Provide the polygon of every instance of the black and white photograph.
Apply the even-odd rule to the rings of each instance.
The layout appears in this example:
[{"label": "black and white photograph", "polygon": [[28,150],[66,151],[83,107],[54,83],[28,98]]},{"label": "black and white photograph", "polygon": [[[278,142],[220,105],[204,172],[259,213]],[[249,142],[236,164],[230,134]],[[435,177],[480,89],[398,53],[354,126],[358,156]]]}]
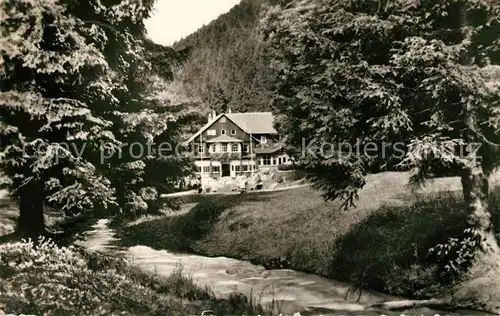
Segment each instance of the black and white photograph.
[{"label": "black and white photograph", "polygon": [[500,315],[500,0],[0,0],[0,316],[471,316]]}]

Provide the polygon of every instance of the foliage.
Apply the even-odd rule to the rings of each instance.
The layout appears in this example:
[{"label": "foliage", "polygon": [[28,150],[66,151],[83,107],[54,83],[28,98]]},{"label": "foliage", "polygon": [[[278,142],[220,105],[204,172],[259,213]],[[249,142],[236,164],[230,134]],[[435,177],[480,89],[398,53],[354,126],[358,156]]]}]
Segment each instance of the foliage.
[{"label": "foliage", "polygon": [[[467,211],[464,203],[459,194],[440,193],[422,200],[409,207],[400,208],[390,207],[381,209],[361,223],[354,225],[347,234],[336,240],[329,273],[334,277],[350,280],[359,285],[362,281],[367,288],[391,292],[391,294],[421,297],[430,297],[445,289],[460,278],[473,261],[474,257],[482,246],[477,234],[467,224]],[[494,207],[491,211],[494,215],[500,213],[497,204],[493,203]],[[491,198],[491,202],[495,202],[499,197],[498,191]],[[377,247],[383,243],[384,247]]]},{"label": "foliage", "polygon": [[6,244],[1,246],[2,269],[9,275],[2,282],[2,300],[5,304],[8,312],[31,314],[42,314],[46,312],[56,315],[70,314],[91,315],[118,313],[123,311],[127,314],[134,314],[129,311],[135,310],[147,312],[150,307],[153,311],[159,307],[168,310],[165,300],[160,298],[154,293],[114,270],[93,271],[87,267],[87,262],[71,248],[58,248],[52,243],[42,241],[39,247],[35,248],[32,242]]},{"label": "foliage", "polygon": [[221,313],[255,313],[260,311],[241,301],[235,305],[233,301],[216,300],[210,291],[198,288],[191,279],[182,275],[180,268],[168,278],[142,272],[121,259],[109,258],[99,254],[87,253],[74,248],[59,248],[49,241],[41,239],[36,247],[31,241],[0,245],[0,303],[4,303],[4,312],[18,314],[57,315],[173,315],[200,314],[202,310],[211,309]]},{"label": "foliage", "polygon": [[[494,36],[500,29],[500,13],[496,2],[481,2],[464,0],[442,1],[337,1],[331,0],[311,1],[305,0],[271,10],[263,27],[274,58],[273,65],[279,75],[275,105],[279,115],[278,130],[287,136],[287,145],[299,153],[303,139],[316,143],[300,161],[306,165],[318,187],[325,190],[327,199],[345,199],[347,207],[357,196],[358,189],[365,185],[364,175],[376,166],[391,170],[397,166],[418,169],[424,177],[438,169],[447,168],[456,175],[461,168],[470,165],[473,151],[464,131],[474,135],[476,142],[482,144],[477,153],[487,173],[500,161],[495,143],[500,143],[498,120],[500,100],[498,86],[500,55],[498,49],[498,37]],[[345,155],[339,144],[349,144],[354,148],[359,142],[362,150]],[[325,156],[321,148],[324,143],[335,144],[335,149]],[[464,115],[470,115],[476,123],[467,122]]]},{"label": "foliage", "polygon": [[282,165],[278,165],[278,170],[287,171],[292,170],[296,170],[297,168],[298,167],[293,164],[280,164]]},{"label": "foliage", "polygon": [[[270,13],[264,27],[266,37],[275,57],[273,65],[279,75],[275,104],[279,117],[277,128],[285,137],[289,152],[306,168],[315,186],[323,191],[327,200],[342,200],[344,208],[353,206],[369,172],[397,167],[418,170],[412,182],[418,184],[435,174],[436,169],[444,169],[452,175],[461,177],[466,212],[460,233],[444,232],[443,238],[459,238],[466,228],[477,228],[483,248],[473,243],[462,250],[452,249],[455,258],[443,259],[449,267],[449,260],[467,263],[450,274],[471,266],[452,293],[457,301],[469,301],[471,305],[498,313],[498,291],[491,290],[488,297],[480,291],[485,287],[495,288],[500,281],[496,262],[500,253],[494,231],[500,223],[492,221],[492,206],[488,206],[489,176],[500,163],[500,57],[498,33],[500,29],[500,5],[498,1],[450,0],[443,1],[379,0],[300,0],[287,7],[278,7]],[[349,260],[351,268],[361,261],[366,266],[356,270],[362,288],[365,268],[386,256],[386,263],[370,275],[372,279],[366,281],[370,287],[387,288],[385,281],[401,274],[405,283],[387,286],[419,292],[425,290],[425,283],[418,278],[441,279],[433,276],[441,267],[423,265],[424,270],[412,269],[410,274],[398,273],[387,276],[388,270],[393,272],[397,257],[382,252],[368,261],[362,256]],[[303,141],[316,143],[303,150]],[[478,250],[472,262],[469,257],[471,250]],[[426,234],[430,228],[423,228]]]},{"label": "foliage", "polygon": [[434,255],[441,264],[443,278],[447,278],[453,280],[455,280],[461,276],[472,264],[479,250],[483,250],[483,246],[481,242],[481,237],[478,232],[471,228],[466,228],[462,237],[460,238],[448,238],[447,242],[443,244],[437,244],[436,246],[429,249],[429,254]]},{"label": "foliage", "polygon": [[[185,127],[198,118],[193,109],[193,100],[171,93],[168,81],[173,79],[174,73],[185,59],[185,55],[170,48],[155,44],[139,33],[134,47],[128,49],[135,49],[136,53],[129,59],[125,73],[127,92],[119,96],[121,107],[119,111],[114,111],[114,133],[120,138],[122,146],[120,149],[105,148],[105,157],[109,160],[107,173],[117,191],[117,202],[123,212],[119,217],[135,218],[146,213],[155,213],[165,206],[176,208],[175,204],[165,205],[159,198],[160,194],[174,191],[176,182],[192,172],[189,158],[178,155],[173,151],[183,140]],[[166,153],[161,151],[161,144],[167,144],[171,151]]]},{"label": "foliage", "polygon": [[363,281],[364,287],[384,291],[388,291],[392,294],[416,296],[432,296],[432,285],[445,285],[438,272],[439,267],[428,257],[428,249],[445,242],[449,236],[460,236],[467,227],[465,207],[457,195],[441,194],[434,197],[420,201],[411,206],[401,208],[391,207],[383,208],[351,228],[348,233],[336,240],[334,247],[335,251],[330,264],[329,274],[358,285]]},{"label": "foliage", "polygon": [[[119,104],[112,92],[124,88],[117,75],[104,54],[108,35],[102,27],[85,21],[84,17],[68,13],[72,11],[83,11],[77,3],[71,2],[64,6],[54,1],[4,1],[1,6],[2,28],[11,30],[1,39],[1,54],[0,65],[4,75],[1,88],[1,116],[2,120],[1,159],[2,170],[9,178],[9,186],[14,192],[27,182],[46,181],[47,201],[58,205],[64,211],[80,211],[95,207],[94,202],[105,207],[109,204],[114,204],[114,192],[108,180],[97,172],[95,162],[98,152],[98,142],[107,142],[116,146],[117,140],[110,130],[112,123],[102,115],[103,104],[107,104],[111,109]],[[99,10],[101,19],[108,19],[109,24],[120,23],[116,15],[121,9],[128,9],[119,5],[105,7],[94,1],[89,7],[94,11]],[[130,9],[122,15],[124,19],[140,18],[146,14],[143,8]],[[71,146],[61,145],[66,140],[80,150],[84,143],[89,145],[83,158],[73,152]],[[34,21],[30,27],[26,21]]]},{"label": "foliage", "polygon": [[[41,218],[32,213],[42,212],[42,198],[45,205],[64,212],[68,216],[77,216],[86,210],[115,211],[124,212],[131,216],[159,209],[163,203],[157,199],[160,193],[174,190],[175,182],[191,172],[189,161],[172,153],[168,157],[160,156],[156,144],[167,141],[173,149],[181,140],[184,128],[196,115],[183,100],[171,100],[163,92],[183,56],[172,49],[153,44],[145,38],[144,21],[151,13],[153,1],[132,2],[128,1],[26,1],[3,1],[0,8],[2,29],[10,30],[0,40],[0,69],[3,75],[0,91],[0,166],[9,179],[4,185],[21,200],[21,219],[26,212],[31,212],[30,219]],[[38,206],[36,211],[23,208],[24,201]]]}]

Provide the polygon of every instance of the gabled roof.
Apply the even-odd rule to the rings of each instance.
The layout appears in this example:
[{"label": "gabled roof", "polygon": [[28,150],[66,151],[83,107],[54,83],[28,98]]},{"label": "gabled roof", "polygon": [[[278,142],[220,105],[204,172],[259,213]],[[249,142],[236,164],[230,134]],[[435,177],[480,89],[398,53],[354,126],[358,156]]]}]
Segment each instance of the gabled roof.
[{"label": "gabled roof", "polygon": [[190,143],[191,142],[223,116],[230,120],[244,131],[250,134],[278,134],[273,124],[274,122],[274,118],[272,112],[248,112],[244,113],[222,113],[218,115],[206,124],[196,133],[187,140],[186,143]]},{"label": "gabled roof", "polygon": [[272,112],[249,112],[245,113],[229,113],[225,114],[227,118],[232,121],[247,133],[258,134],[279,134],[276,130],[273,125],[274,119]]},{"label": "gabled roof", "polygon": [[241,142],[243,141],[229,136],[227,135],[221,135],[219,136],[206,141],[207,143],[222,142],[220,143],[229,142]]},{"label": "gabled roof", "polygon": [[208,128],[215,123],[218,119],[224,115],[224,113],[218,114],[215,118],[208,122],[197,132],[186,141],[186,143],[190,143],[191,142]]}]

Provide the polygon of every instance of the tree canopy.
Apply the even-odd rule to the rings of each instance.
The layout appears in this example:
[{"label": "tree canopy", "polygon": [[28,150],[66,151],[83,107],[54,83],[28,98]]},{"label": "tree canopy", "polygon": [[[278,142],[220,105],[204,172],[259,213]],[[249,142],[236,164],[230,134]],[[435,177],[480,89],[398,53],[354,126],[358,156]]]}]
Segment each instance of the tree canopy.
[{"label": "tree canopy", "polygon": [[[498,142],[498,68],[499,58],[498,45],[499,17],[497,7],[477,1],[300,1],[288,9],[277,9],[268,16],[268,42],[274,49],[275,65],[280,77],[277,86],[276,108],[279,113],[279,127],[288,137],[288,144],[300,152],[303,138],[318,145],[301,160],[317,175],[316,180],[326,189],[328,198],[351,198],[364,183],[363,176],[374,165],[418,167],[422,175],[429,171],[428,165],[436,159],[445,165],[461,168],[469,159],[458,151],[468,146],[463,131],[469,128],[463,118],[466,107],[470,107],[476,122],[473,130],[477,135],[476,142],[483,144],[478,153],[483,159],[482,163],[489,172],[498,161],[492,150]],[[371,142],[380,147],[367,156],[361,151],[342,157],[342,153],[334,150],[329,157],[320,154],[321,144],[355,144],[361,142],[362,146]],[[392,144],[404,143],[405,153],[398,156]],[[468,23],[462,26],[460,18],[461,10],[466,10]],[[389,144],[382,159],[380,145]],[[464,38],[464,30],[470,30],[470,37]],[[464,58],[464,52],[472,55]]]},{"label": "tree canopy", "polygon": [[[175,51],[154,45],[145,38],[144,21],[151,13],[153,1],[72,1],[32,0],[8,1],[0,3],[0,27],[6,31],[0,39],[0,70],[3,75],[0,87],[0,166],[8,181],[3,185],[20,200],[19,232],[24,236],[35,237],[44,233],[43,208],[45,204],[72,216],[88,210],[111,210],[136,212],[141,209],[147,209],[158,196],[157,187],[184,175],[185,165],[180,157],[159,158],[154,150],[148,154],[131,154],[130,144],[135,143],[141,148],[157,140],[177,143],[184,123],[193,116],[180,105],[169,102],[160,93],[174,71],[167,66],[182,58]],[[160,58],[165,58],[159,67],[152,67],[151,62]],[[160,166],[165,167],[160,174],[157,169]]]},{"label": "tree canopy", "polygon": [[490,311],[498,312],[498,307],[491,302],[500,300],[500,292],[490,293],[494,299],[481,298],[478,279],[490,282],[495,289],[500,281],[499,250],[488,202],[488,177],[500,162],[500,56],[499,52],[500,16],[499,3],[470,0],[422,1],[406,0],[357,1],[321,0],[315,1],[303,0],[271,10],[264,26],[268,44],[272,47],[275,68],[279,75],[276,87],[275,109],[278,113],[277,128],[285,135],[288,150],[306,168],[313,183],[325,192],[326,199],[342,199],[345,207],[353,206],[358,193],[365,183],[365,175],[375,168],[397,167],[417,170],[416,179],[426,178],[437,168],[448,168],[453,175],[461,177],[465,202],[469,215],[469,223],[480,249],[475,249],[465,288],[460,297],[461,303],[472,299],[485,303]]}]

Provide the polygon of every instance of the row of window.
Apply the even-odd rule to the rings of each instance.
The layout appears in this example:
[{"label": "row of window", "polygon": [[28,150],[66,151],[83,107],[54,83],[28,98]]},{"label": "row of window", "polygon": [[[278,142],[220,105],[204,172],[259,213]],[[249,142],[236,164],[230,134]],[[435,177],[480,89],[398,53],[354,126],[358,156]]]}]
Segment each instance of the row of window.
[{"label": "row of window", "polygon": [[[233,165],[232,164],[231,169],[237,172],[243,171],[243,172],[252,170],[251,165]],[[203,173],[220,173],[220,166],[203,166]],[[199,166],[197,166],[197,172],[201,172],[202,168]],[[256,168],[254,165],[254,170],[256,170]]]},{"label": "row of window", "polygon": [[[216,130],[212,129],[213,130],[208,130],[207,133],[208,136],[216,136]],[[225,129],[221,129],[221,135],[226,135],[226,131]],[[236,130],[231,130],[231,135],[236,135]]]},{"label": "row of window", "polygon": [[[212,129],[210,130],[208,130],[207,133],[208,136],[216,136],[216,130]],[[260,143],[265,144],[267,141],[267,139],[265,135],[261,135],[260,138]],[[225,129],[221,129],[220,131],[221,135],[226,135],[226,131]],[[232,129],[234,130],[231,130],[231,134],[232,136],[236,135],[236,130]]]},{"label": "row of window", "polygon": [[261,164],[265,166],[278,165],[279,165],[287,163],[287,158],[285,157],[275,157],[268,155],[264,155],[262,159],[263,160],[259,160],[259,164]]},{"label": "row of window", "polygon": [[[239,145],[237,144],[232,144],[230,148],[231,150],[231,152],[239,152]],[[228,144],[221,144],[221,152],[228,152],[228,148],[229,148]],[[244,148],[243,152],[248,153],[249,151],[249,145],[244,145],[243,150]],[[204,153],[204,146],[198,146],[198,152],[200,153]],[[215,145],[211,145],[209,148],[209,152],[215,152]]]},{"label": "row of window", "polygon": [[[252,165],[233,165],[231,169],[237,172],[243,171],[243,172],[247,171],[251,171],[252,169]],[[256,170],[256,168],[254,165],[254,170]]]},{"label": "row of window", "polygon": [[[220,166],[204,166],[203,168],[203,172],[206,173],[211,173],[209,172],[216,173],[220,173]],[[197,166],[197,172],[201,172],[201,170],[202,170],[200,166]]]},{"label": "row of window", "polygon": [[[272,166],[279,165],[287,163],[287,158],[285,157],[277,157],[269,155],[265,155],[262,157],[263,158],[258,160],[258,164],[261,165],[268,166]],[[227,144],[223,144],[222,149],[223,152],[227,152]],[[233,144],[232,149],[233,152],[237,152],[238,149],[236,144],[236,150]],[[247,147],[246,149],[246,153],[248,151]],[[220,172],[218,171],[211,171],[214,172]],[[205,171],[208,172],[210,171]]]},{"label": "row of window", "polygon": [[[274,166],[287,163],[287,157],[276,157],[269,155],[264,155],[261,161],[260,159],[256,162],[260,165],[267,166]],[[243,172],[247,171],[251,171],[251,165],[232,165],[231,168],[234,171],[238,172],[243,171]],[[203,166],[203,173],[220,173],[220,166]],[[201,167],[197,166],[197,172],[201,172]],[[255,171],[256,166],[254,166]]]}]

